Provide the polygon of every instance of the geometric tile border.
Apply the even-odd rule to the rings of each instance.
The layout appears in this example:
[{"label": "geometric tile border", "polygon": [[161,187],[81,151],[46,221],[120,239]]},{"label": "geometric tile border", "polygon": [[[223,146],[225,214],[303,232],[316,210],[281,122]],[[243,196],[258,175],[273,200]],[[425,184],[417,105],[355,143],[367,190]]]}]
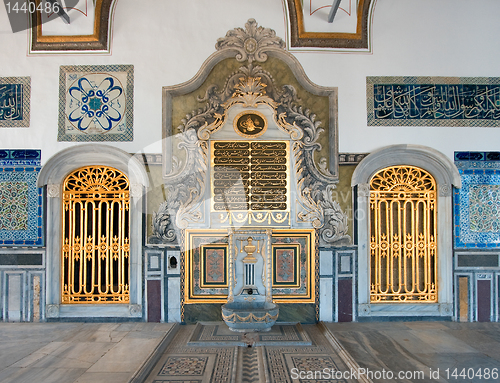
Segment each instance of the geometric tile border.
[{"label": "geometric tile border", "polygon": [[[320,324],[314,325],[304,325],[303,331],[310,340],[310,345],[305,346],[293,345],[284,346],[279,341],[274,345],[257,346],[254,342],[253,347],[233,347],[234,343],[224,341],[220,338],[217,346],[192,344],[192,339],[200,336],[193,333],[199,332],[200,324],[196,326],[181,326],[175,336],[152,369],[146,382],[163,383],[177,382],[218,383],[238,381],[245,382],[259,382],[266,381],[278,383],[305,382],[336,382],[353,383],[357,381],[367,383],[372,381],[359,376],[359,380],[345,376],[345,372],[359,371],[360,367],[337,340],[331,332]],[[298,379],[293,375],[299,371],[316,371],[321,373],[323,380],[316,380],[307,376]],[[237,334],[238,337],[253,335],[259,336],[258,333]],[[227,326],[221,322],[211,322],[221,327]],[[343,373],[340,377],[336,373]],[[231,330],[221,331],[225,333]]]},{"label": "geometric tile border", "polygon": [[226,345],[247,347],[251,346],[254,347],[267,345],[268,346],[306,346],[311,345],[311,340],[307,333],[299,323],[290,325],[278,324],[274,325],[269,332],[235,333],[229,330],[226,324],[219,322],[204,322],[196,325],[187,344],[189,346],[217,346],[222,344]]},{"label": "geometric tile border", "polygon": [[0,77],[0,127],[29,127],[30,123],[30,105],[31,81],[30,77]]},{"label": "geometric tile border", "polygon": [[0,246],[40,246],[44,245],[43,236],[43,219],[42,215],[43,209],[42,189],[37,187],[37,179],[41,168],[40,157],[40,150],[0,150]]},{"label": "geometric tile border", "polygon": [[160,370],[159,375],[175,375],[173,376],[182,375],[195,375],[202,376],[205,372],[206,365],[209,357],[189,356],[177,356],[175,357],[169,357],[164,364]]},{"label": "geometric tile border", "polygon": [[133,65],[86,65],[82,66],[61,66],[59,80],[59,110],[58,141],[71,141],[75,142],[94,141],[133,141],[133,112],[134,74]]}]

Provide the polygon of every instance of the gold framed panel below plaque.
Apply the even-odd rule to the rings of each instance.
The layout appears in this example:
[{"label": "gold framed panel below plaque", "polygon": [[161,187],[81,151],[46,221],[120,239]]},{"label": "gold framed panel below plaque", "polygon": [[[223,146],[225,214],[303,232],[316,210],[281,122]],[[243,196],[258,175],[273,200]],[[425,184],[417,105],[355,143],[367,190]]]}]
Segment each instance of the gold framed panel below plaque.
[{"label": "gold framed panel below plaque", "polygon": [[[274,303],[316,303],[316,276],[317,262],[315,229],[275,229],[272,234],[271,241],[271,257],[272,270],[270,274]],[[229,274],[229,247],[227,230],[203,230],[187,229],[185,233],[185,242],[184,255],[185,269],[182,278],[184,285],[184,304],[217,303],[226,303],[228,294]]]},{"label": "gold framed panel below plaque", "polygon": [[187,229],[185,233],[185,238],[184,257],[185,267],[183,279],[184,281],[184,304],[205,303],[224,303],[227,301],[228,289],[228,262],[229,258],[228,235],[227,230],[191,230]]},{"label": "gold framed panel below plaque", "polygon": [[272,264],[272,286],[273,302],[278,303],[316,303],[316,271],[317,267],[316,246],[316,233],[315,229],[275,229],[272,234],[272,252],[271,256]]}]

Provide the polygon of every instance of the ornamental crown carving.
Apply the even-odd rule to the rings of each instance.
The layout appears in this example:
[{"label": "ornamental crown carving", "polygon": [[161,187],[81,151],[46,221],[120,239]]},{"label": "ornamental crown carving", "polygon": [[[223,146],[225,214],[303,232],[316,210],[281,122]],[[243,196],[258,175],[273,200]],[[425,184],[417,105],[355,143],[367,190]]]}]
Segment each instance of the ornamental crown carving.
[{"label": "ornamental crown carving", "polygon": [[216,44],[216,49],[220,51],[224,49],[235,49],[239,52],[236,56],[236,60],[240,62],[247,61],[251,64],[253,61],[264,62],[267,60],[267,55],[263,51],[273,48],[285,49],[286,44],[281,38],[277,37],[275,31],[269,28],[265,28],[261,26],[257,26],[257,22],[253,19],[249,19],[245,26],[245,31],[241,28],[236,28],[227,32],[225,38],[219,38]]}]

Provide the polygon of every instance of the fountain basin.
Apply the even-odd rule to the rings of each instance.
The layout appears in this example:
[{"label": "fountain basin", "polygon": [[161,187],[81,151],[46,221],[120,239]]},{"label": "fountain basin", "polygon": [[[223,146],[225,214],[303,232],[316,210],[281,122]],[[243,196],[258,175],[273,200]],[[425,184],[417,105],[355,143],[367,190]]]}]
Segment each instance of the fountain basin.
[{"label": "fountain basin", "polygon": [[261,302],[251,301],[236,301],[227,303],[222,306],[222,316],[225,322],[232,331],[243,332],[269,331],[276,321],[279,314],[279,309],[277,305],[271,302],[259,301]]}]

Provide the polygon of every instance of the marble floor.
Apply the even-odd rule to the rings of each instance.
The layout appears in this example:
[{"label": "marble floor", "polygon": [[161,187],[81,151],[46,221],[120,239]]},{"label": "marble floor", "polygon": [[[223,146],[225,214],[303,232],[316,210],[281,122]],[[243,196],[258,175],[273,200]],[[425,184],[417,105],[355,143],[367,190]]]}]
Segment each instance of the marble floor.
[{"label": "marble floor", "polygon": [[141,373],[151,362],[153,354],[163,351],[162,345],[169,341],[171,333],[176,327],[172,324],[144,323],[0,323],[0,383],[101,383],[120,383],[132,381],[142,381]]},{"label": "marble floor", "polygon": [[[394,380],[400,382],[500,382],[500,323],[417,322],[349,323],[329,323],[325,325],[362,369],[367,371],[378,372],[389,371],[393,373],[395,378],[402,372],[401,378]],[[386,374],[386,379],[373,377],[372,382],[381,383],[389,380]]]},{"label": "marble floor", "polygon": [[0,323],[0,383],[106,383],[237,382],[288,382],[293,383],[334,382],[500,382],[500,323],[412,322],[378,322],[374,323],[321,323],[317,325],[290,326],[282,324],[267,334],[235,334],[228,331],[221,322],[192,325],[138,323]]}]

